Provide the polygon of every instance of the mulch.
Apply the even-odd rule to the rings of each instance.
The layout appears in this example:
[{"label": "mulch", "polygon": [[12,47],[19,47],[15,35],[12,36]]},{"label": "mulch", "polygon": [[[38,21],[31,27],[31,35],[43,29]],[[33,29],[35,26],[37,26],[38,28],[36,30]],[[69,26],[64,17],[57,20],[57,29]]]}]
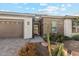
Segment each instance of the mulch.
[{"label": "mulch", "polygon": [[48,56],[48,48],[41,45],[41,43],[36,43],[37,44],[37,48],[38,52],[42,55],[40,56]]}]

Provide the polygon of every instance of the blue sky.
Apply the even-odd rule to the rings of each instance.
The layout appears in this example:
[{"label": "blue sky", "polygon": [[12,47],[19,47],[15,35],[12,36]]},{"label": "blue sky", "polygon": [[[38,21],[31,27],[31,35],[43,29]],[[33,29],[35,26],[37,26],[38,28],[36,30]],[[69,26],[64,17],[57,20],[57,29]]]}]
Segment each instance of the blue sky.
[{"label": "blue sky", "polygon": [[77,3],[0,3],[0,11],[4,11],[13,12],[28,13],[36,13],[43,14],[56,15],[79,15],[79,4]]}]

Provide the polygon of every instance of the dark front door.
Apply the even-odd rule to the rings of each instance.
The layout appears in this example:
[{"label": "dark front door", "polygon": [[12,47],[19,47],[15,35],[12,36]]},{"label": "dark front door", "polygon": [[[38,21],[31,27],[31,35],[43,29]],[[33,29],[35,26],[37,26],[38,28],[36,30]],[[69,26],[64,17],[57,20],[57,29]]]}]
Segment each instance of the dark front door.
[{"label": "dark front door", "polygon": [[41,36],[42,34],[42,30],[43,32],[42,26],[42,22],[40,18],[38,19],[34,18],[33,21],[33,37],[34,35]]},{"label": "dark front door", "polygon": [[34,26],[34,35],[40,35],[40,24],[39,23],[35,23]]}]

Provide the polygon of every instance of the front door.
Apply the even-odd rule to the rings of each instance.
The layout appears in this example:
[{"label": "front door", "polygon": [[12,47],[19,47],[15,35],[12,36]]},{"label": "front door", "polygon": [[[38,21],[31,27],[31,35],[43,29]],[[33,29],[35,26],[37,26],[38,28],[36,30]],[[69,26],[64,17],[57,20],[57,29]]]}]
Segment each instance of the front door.
[{"label": "front door", "polygon": [[39,23],[35,23],[34,26],[34,35],[40,35],[40,24]]},{"label": "front door", "polygon": [[39,19],[34,18],[33,21],[33,36],[41,36],[41,33],[42,31],[41,28],[42,30],[41,26],[42,28],[41,24],[41,20]]}]

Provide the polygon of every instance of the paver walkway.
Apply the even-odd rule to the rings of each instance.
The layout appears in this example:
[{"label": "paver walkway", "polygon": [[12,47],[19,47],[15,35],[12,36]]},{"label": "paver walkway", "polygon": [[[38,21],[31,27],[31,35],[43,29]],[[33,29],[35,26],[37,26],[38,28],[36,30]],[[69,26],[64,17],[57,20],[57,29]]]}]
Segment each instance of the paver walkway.
[{"label": "paver walkway", "polygon": [[71,40],[67,41],[64,42],[66,48],[69,50],[71,50],[72,55],[75,56],[79,56],[79,41]]},{"label": "paver walkway", "polygon": [[0,39],[0,56],[16,56],[17,54],[17,50],[23,46],[24,45],[26,44],[24,43],[33,42],[42,42],[44,40],[42,38],[38,37],[31,39]]}]

